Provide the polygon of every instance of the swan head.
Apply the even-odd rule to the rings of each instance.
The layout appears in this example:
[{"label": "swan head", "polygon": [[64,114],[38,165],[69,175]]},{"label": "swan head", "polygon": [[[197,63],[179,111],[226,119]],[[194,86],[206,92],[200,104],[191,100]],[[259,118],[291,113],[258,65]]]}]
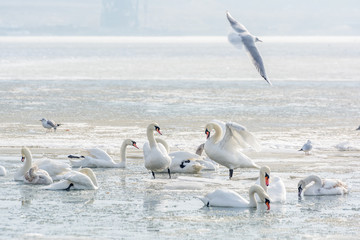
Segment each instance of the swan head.
[{"label": "swan head", "polygon": [[214,128],[212,123],[208,123],[205,127],[205,134],[207,135],[207,139],[210,138],[211,132]]},{"label": "swan head", "polygon": [[22,147],[21,152],[22,157],[21,158],[21,162],[24,162],[26,157],[26,154],[30,153],[30,150],[26,147]]},{"label": "swan head", "polygon": [[266,198],[265,199],[265,205],[267,206],[267,210],[270,210],[270,200]]},{"label": "swan head", "polygon": [[205,132],[206,136],[207,134],[207,140],[210,136],[210,132],[206,127]]},{"label": "swan head", "polygon": [[264,166],[262,167],[261,167],[260,171],[261,177],[264,177],[265,178],[265,182],[266,186],[269,186],[270,174],[271,171],[269,167],[268,166]]},{"label": "swan head", "polygon": [[298,196],[300,197],[302,192],[306,185],[305,181],[304,180],[300,180],[298,184]]},{"label": "swan head", "polygon": [[131,140],[131,145],[136,148],[139,149],[139,148],[136,143],[135,141]]},{"label": "swan head", "polygon": [[138,147],[136,142],[130,139],[126,139],[125,141],[124,139],[124,143],[127,145],[130,145],[138,149],[140,148]]},{"label": "swan head", "polygon": [[161,135],[163,134],[161,133],[159,125],[156,123],[151,123],[148,127],[148,129],[153,130],[157,132]]}]

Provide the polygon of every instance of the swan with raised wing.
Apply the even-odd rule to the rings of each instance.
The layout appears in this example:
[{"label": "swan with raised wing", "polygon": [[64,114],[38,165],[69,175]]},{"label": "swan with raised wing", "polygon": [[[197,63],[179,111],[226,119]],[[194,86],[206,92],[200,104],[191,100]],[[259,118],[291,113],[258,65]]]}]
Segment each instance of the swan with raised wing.
[{"label": "swan with raised wing", "polygon": [[266,204],[268,210],[270,210],[270,198],[266,192],[261,187],[257,185],[252,185],[249,190],[249,201],[248,201],[234,191],[227,189],[218,189],[213,192],[209,193],[205,196],[199,199],[208,207],[212,206],[215,207],[224,207],[245,208],[257,208],[258,205],[255,199],[255,194],[257,194],[262,201]]},{"label": "swan with raised wing", "polygon": [[151,171],[154,178],[155,178],[155,172],[160,172],[167,169],[169,176],[170,179],[171,177],[171,172],[170,168],[171,162],[171,157],[169,156],[167,151],[163,145],[159,144],[155,141],[154,135],[154,131],[158,132],[161,136],[162,134],[160,128],[157,123],[152,123],[148,125],[147,130],[147,134],[148,142],[145,143],[143,147],[144,158],[146,170],[147,169]]},{"label": "swan with raised wing", "polygon": [[[127,140],[124,140],[120,149],[121,157],[121,162],[117,163],[103,150],[98,148],[88,149],[86,151],[87,155],[85,156],[79,156],[69,155],[68,158],[70,158],[70,162],[73,167],[78,167],[101,168],[125,168],[126,166],[126,147],[128,146],[132,146],[138,149],[139,149],[136,144],[136,142],[130,139],[125,139]],[[81,160],[72,160],[75,158],[80,159],[81,157]]]},{"label": "swan with raised wing", "polygon": [[[342,195],[348,193],[348,189],[346,184],[341,181],[337,179],[322,179],[318,176],[314,175],[311,175],[299,181],[298,186],[298,194],[299,198],[304,190],[304,195],[307,196],[312,196],[333,195]],[[306,188],[310,183],[315,182],[310,187]]]},{"label": "swan with raised wing", "polygon": [[164,146],[168,153],[171,158],[171,160],[170,169],[171,173],[193,173],[193,174],[197,173],[203,168],[201,164],[197,162],[198,158],[200,161],[201,157],[196,154],[184,151],[179,151],[170,153],[170,149],[167,143],[164,139],[156,138],[156,142],[161,144]]},{"label": "swan with raised wing", "polygon": [[64,175],[63,179],[58,182],[54,183],[49,186],[48,186],[43,189],[52,190],[66,190],[68,191],[72,189],[77,190],[94,190],[98,189],[98,184],[97,179],[93,171],[89,168],[83,168],[78,171],[71,171]]},{"label": "swan with raised wing", "polygon": [[[270,197],[273,203],[274,202],[285,202],[286,200],[286,189],[284,184],[281,178],[277,176],[272,175],[271,172],[270,168],[267,166],[262,166],[260,169],[260,176],[256,182],[256,184],[261,186]],[[257,198],[256,198],[258,202],[261,199]]]},{"label": "swan with raised wing", "polygon": [[33,184],[48,185],[53,183],[53,181],[49,174],[45,170],[41,169],[39,169],[37,165],[34,165],[34,166],[30,168],[28,172],[25,173],[24,178],[24,182],[29,184]]},{"label": "swan with raised wing", "polygon": [[69,164],[58,161],[47,159],[34,161],[33,163],[31,151],[26,147],[22,147],[21,152],[22,157],[21,161],[25,163],[23,165],[14,176],[14,180],[19,181],[23,181],[24,179],[24,175],[29,171],[31,167],[36,166],[40,169],[45,170],[50,176],[53,180],[60,180],[65,173],[71,171],[71,168]]},{"label": "swan with raised wing", "polygon": [[[207,124],[205,128],[205,133],[207,136],[204,149],[209,158],[222,165],[229,169],[229,178],[231,179],[233,175],[233,170],[237,168],[260,168],[251,159],[241,152],[242,149],[248,146],[252,147],[256,150],[260,150],[260,145],[252,134],[248,132],[246,128],[236,123],[230,122],[226,123],[217,120],[213,120],[213,121]],[[215,132],[211,137],[211,131],[214,130]]]}]

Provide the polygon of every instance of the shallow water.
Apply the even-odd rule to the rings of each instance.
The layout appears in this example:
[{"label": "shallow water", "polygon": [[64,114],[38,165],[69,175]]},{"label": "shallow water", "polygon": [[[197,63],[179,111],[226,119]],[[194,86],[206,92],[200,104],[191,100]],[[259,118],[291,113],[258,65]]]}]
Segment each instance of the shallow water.
[{"label": "shallow water", "polygon": [[[360,40],[346,38],[324,41],[269,38],[267,47],[260,46],[273,87],[269,87],[258,75],[244,53],[228,47],[226,42],[218,38],[209,39],[199,38],[182,40],[160,39],[92,38],[87,40],[68,38],[38,39],[0,38],[1,69],[0,108],[0,165],[7,167],[8,175],[0,178],[0,239],[95,239],[144,238],[180,239],[208,238],[212,239],[237,238],[241,235],[244,239],[265,238],[318,239],[356,239],[359,234],[359,208],[357,203],[360,196],[359,164],[360,148],[360,131],[354,131],[360,123],[359,67]],[[238,122],[247,127],[258,139],[263,151],[255,152],[250,149],[244,150],[258,165],[269,165],[273,173],[282,178],[288,191],[286,204],[273,203],[269,212],[264,206],[254,209],[205,208],[197,197],[221,187],[231,188],[247,198],[247,190],[258,178],[258,169],[236,169],[232,181],[228,180],[228,170],[222,167],[218,172],[206,172],[196,175],[174,174],[170,181],[164,173],[154,180],[144,167],[141,151],[129,147],[127,169],[95,169],[100,188],[96,191],[50,191],[13,181],[13,175],[21,165],[20,147],[25,145],[31,148],[35,159],[49,158],[67,162],[66,155],[79,153],[82,148],[100,147],[108,151],[117,161],[120,157],[119,148],[123,139],[132,137],[141,147],[146,140],[146,126],[153,121],[157,121],[172,150],[195,151],[196,147],[205,141],[204,125],[213,119]],[[339,178],[348,184],[350,192],[347,196],[297,197],[297,182],[311,173],[326,178]],[[55,132],[46,132],[39,121],[43,116],[64,124]],[[315,144],[310,156],[297,151],[308,138]]]}]

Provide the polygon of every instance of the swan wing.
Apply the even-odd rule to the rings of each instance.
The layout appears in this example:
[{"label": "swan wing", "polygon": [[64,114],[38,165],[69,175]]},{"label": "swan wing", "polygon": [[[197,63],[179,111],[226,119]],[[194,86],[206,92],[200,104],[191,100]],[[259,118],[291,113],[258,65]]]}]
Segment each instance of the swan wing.
[{"label": "swan wing", "polygon": [[271,83],[267,78],[265,71],[265,69],[262,58],[256,46],[255,47],[255,42],[253,36],[249,35],[245,35],[247,36],[242,36],[242,41],[247,51],[249,56],[255,67],[262,77],[271,85]]},{"label": "swan wing", "polygon": [[86,189],[97,189],[90,177],[83,173],[75,171],[71,171],[71,172],[67,174],[64,176],[64,180],[66,180],[74,184],[73,189],[85,190]]},{"label": "swan wing", "polygon": [[209,206],[226,207],[247,207],[249,203],[249,202],[242,197],[237,193],[231,190],[227,189],[218,189],[213,192],[206,195],[205,197],[207,200],[208,198]]},{"label": "swan wing", "polygon": [[47,159],[43,159],[45,160],[37,160],[35,164],[33,165],[37,165],[39,169],[43,169],[44,170],[55,180],[57,175],[62,175],[67,172],[71,171],[71,169],[70,164],[59,161]]},{"label": "swan wing", "polygon": [[93,148],[91,149],[87,149],[86,151],[95,158],[105,160],[103,161],[108,161],[113,162],[113,160],[104,150],[97,148]]},{"label": "swan wing", "polygon": [[68,188],[71,183],[70,181],[66,180],[61,180],[59,181],[54,183],[48,186],[46,186],[42,189],[51,190],[64,190]]},{"label": "swan wing", "polygon": [[179,152],[175,152],[168,154],[171,158],[170,170],[174,173],[197,173],[203,168],[201,164],[195,160],[202,158],[197,155],[189,152],[181,151],[177,151]]},{"label": "swan wing", "polygon": [[285,185],[280,177],[275,176],[271,175],[270,180],[270,182],[268,188],[268,194],[273,202],[282,202],[282,203],[286,201],[286,190]]},{"label": "swan wing", "polygon": [[231,26],[236,32],[241,33],[248,33],[248,31],[245,27],[245,26],[241,24],[232,17],[228,11],[226,12],[227,18]]},{"label": "swan wing", "polygon": [[254,136],[243,126],[239,124],[231,122],[229,122],[225,124],[226,128],[225,134],[223,138],[220,143],[220,145],[224,148],[231,146],[229,147],[239,147],[244,148],[248,146],[249,145],[255,149],[257,152],[261,149],[260,145]]},{"label": "swan wing", "polygon": [[235,47],[239,49],[241,49],[243,46],[244,45],[241,37],[239,34],[232,32],[228,34],[228,41]]}]

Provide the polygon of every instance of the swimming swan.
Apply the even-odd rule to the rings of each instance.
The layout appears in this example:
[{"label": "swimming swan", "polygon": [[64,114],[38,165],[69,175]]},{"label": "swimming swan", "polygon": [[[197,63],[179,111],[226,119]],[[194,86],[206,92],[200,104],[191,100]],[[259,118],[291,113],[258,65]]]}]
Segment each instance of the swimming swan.
[{"label": "swimming swan", "polygon": [[[340,195],[348,193],[347,185],[341,181],[337,179],[323,179],[323,180],[318,176],[314,175],[310,175],[304,179],[300,180],[298,184],[298,196],[301,197],[301,193],[305,188],[304,195],[312,196],[331,195]],[[307,188],[306,187],[309,183],[314,182],[314,184]]]},{"label": "swimming swan", "polygon": [[[260,168],[260,176],[256,182],[256,184],[261,186],[270,197],[272,202],[285,202],[286,200],[286,189],[284,184],[281,178],[276,176],[272,175],[269,167],[268,166],[264,166]],[[258,202],[261,199],[257,198],[256,198]]]},{"label": "swimming swan", "polygon": [[212,206],[217,207],[225,207],[248,208],[257,208],[257,203],[255,199],[255,192],[259,196],[262,201],[267,205],[267,209],[270,210],[270,198],[261,187],[257,185],[252,185],[249,190],[249,197],[250,201],[246,200],[237,193],[231,190],[227,189],[219,189],[207,194],[206,196],[199,199],[208,207]]},{"label": "swimming swan", "polygon": [[38,168],[38,166],[34,165],[36,166],[31,167],[28,172],[25,173],[24,178],[24,182],[30,184],[37,184],[48,185],[53,183],[53,181],[52,179],[46,171]]},{"label": "swimming swan", "polygon": [[50,176],[53,180],[60,180],[65,173],[69,171],[71,171],[70,165],[69,164],[53,160],[46,159],[42,160],[37,160],[37,161],[33,163],[32,160],[32,155],[30,151],[27,147],[23,147],[21,150],[22,157],[21,160],[23,162],[25,161],[24,165],[18,171],[14,176],[14,180],[19,181],[23,181],[25,173],[28,172],[31,167],[36,165],[40,169],[42,169],[46,171]]},{"label": "swimming swan", "polygon": [[89,149],[87,151],[88,156],[81,156],[81,157],[70,155],[67,157],[72,158],[84,158],[81,160],[74,160],[70,159],[70,162],[73,167],[78,167],[101,168],[125,168],[126,166],[126,147],[130,145],[135,147],[135,148],[139,149],[136,144],[136,142],[130,139],[127,139],[123,141],[120,152],[121,154],[121,161],[117,164],[106,152],[101,149],[97,148]]},{"label": "swimming swan", "polygon": [[171,158],[170,171],[173,173],[193,173],[193,174],[197,173],[202,169],[202,165],[196,161],[201,158],[198,156],[199,155],[184,151],[180,151],[169,153],[170,151],[169,147],[166,141],[162,139],[158,138],[156,138],[156,142],[157,142],[163,145],[169,154]]},{"label": "swimming swan", "polygon": [[[251,133],[246,130],[246,128],[236,123],[229,122],[225,123],[217,120],[213,120],[213,121],[207,124],[205,128],[205,133],[207,137],[204,148],[207,155],[213,160],[221,165],[226,166],[229,170],[229,178],[231,179],[233,175],[233,169],[240,168],[250,167],[255,168],[260,168],[252,160],[241,152],[241,149],[248,145],[252,146],[255,150],[259,150],[260,146],[255,138]],[[216,130],[215,131],[214,135],[210,137],[212,130]]]},{"label": "swimming swan", "polygon": [[93,171],[89,168],[83,168],[78,171],[71,171],[64,175],[63,179],[58,182],[54,183],[49,186],[48,186],[43,189],[52,190],[65,190],[69,191],[70,189],[79,190],[94,190],[98,189],[98,185],[96,177]]},{"label": "swimming swan", "polygon": [[169,178],[171,178],[170,163],[171,165],[171,158],[168,154],[167,151],[163,145],[157,143],[155,140],[153,132],[156,131],[161,135],[160,128],[157,123],[152,123],[148,125],[147,130],[147,134],[148,142],[145,143],[143,147],[144,158],[145,162],[145,167],[152,172],[153,177],[155,178],[155,173],[153,172],[157,172],[162,171],[167,169],[168,170]]}]

